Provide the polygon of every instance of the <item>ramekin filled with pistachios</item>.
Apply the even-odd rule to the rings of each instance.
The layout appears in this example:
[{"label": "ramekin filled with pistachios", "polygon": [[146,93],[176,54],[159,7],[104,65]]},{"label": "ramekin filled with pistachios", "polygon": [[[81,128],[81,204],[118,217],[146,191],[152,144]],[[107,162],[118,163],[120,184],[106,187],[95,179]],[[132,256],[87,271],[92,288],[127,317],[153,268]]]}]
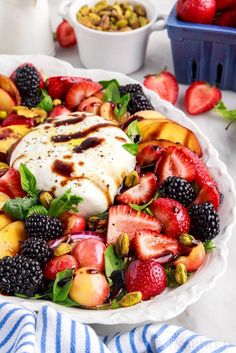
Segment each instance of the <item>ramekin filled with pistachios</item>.
[{"label": "ramekin filled with pistachios", "polygon": [[135,1],[127,0],[100,0],[92,0],[88,1],[82,0],[65,0],[60,9],[60,14],[72,24],[76,33],[81,63],[87,68],[94,68],[118,71],[127,74],[134,72],[140,68],[144,62],[149,35],[154,31],[159,31],[165,29],[165,21],[164,17],[159,15],[157,6],[153,0],[139,0]]}]

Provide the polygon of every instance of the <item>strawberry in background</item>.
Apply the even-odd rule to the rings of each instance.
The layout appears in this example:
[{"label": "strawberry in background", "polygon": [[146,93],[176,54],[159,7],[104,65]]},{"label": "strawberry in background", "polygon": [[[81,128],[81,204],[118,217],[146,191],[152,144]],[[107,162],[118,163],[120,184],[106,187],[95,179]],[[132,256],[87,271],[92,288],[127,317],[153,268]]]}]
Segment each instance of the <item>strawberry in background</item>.
[{"label": "strawberry in background", "polygon": [[216,5],[217,11],[219,10],[223,10],[231,8],[236,8],[236,1],[234,0],[216,0]]},{"label": "strawberry in background", "polygon": [[74,46],[77,42],[74,30],[72,26],[65,20],[63,20],[57,28],[56,35],[57,33],[57,39],[61,47],[66,48]]},{"label": "strawberry in background", "polygon": [[236,1],[235,3],[235,8],[229,9],[226,11],[222,13],[218,16],[214,22],[215,25],[226,27],[232,27],[236,28]]},{"label": "strawberry in background", "polygon": [[[180,19],[187,22],[198,23],[207,24],[211,24],[213,21],[216,11],[216,0],[178,0],[177,5],[177,14]],[[221,2],[221,0],[218,1]]]}]

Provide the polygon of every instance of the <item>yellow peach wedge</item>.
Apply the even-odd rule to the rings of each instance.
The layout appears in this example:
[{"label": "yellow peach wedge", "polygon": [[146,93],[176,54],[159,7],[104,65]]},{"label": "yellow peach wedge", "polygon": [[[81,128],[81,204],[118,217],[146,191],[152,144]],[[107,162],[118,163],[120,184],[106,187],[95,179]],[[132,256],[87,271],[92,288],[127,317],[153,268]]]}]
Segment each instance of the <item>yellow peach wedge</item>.
[{"label": "yellow peach wedge", "polygon": [[6,226],[1,230],[0,231],[0,259],[1,259],[6,256],[15,256],[20,250],[20,244],[21,242],[26,240],[27,236],[25,231],[24,222],[20,221],[16,221],[16,222],[11,223]]}]

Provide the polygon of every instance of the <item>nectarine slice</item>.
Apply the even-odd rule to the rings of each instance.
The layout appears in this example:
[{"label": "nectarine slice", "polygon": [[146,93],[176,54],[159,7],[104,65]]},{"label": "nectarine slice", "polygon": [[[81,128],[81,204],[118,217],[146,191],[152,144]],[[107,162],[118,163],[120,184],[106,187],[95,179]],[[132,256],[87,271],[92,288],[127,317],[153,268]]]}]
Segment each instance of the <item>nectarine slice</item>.
[{"label": "nectarine slice", "polygon": [[16,105],[16,103],[12,97],[7,92],[0,88],[0,110],[5,111],[8,113],[10,113],[15,105]]}]

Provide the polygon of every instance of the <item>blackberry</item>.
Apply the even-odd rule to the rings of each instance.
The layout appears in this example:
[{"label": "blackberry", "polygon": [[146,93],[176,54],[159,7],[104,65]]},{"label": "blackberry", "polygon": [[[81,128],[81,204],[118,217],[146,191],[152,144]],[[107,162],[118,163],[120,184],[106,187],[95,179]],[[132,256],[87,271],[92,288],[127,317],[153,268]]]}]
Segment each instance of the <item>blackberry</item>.
[{"label": "blackberry", "polygon": [[137,94],[132,96],[127,108],[127,109],[130,113],[132,115],[139,111],[146,110],[154,110],[154,108],[148,98],[142,94]]},{"label": "blackberry", "polygon": [[40,77],[38,72],[36,68],[33,66],[29,64],[25,64],[25,65],[19,67],[16,71],[14,81],[22,96],[27,96],[31,92],[35,92],[39,89],[40,81]]},{"label": "blackberry", "polygon": [[25,227],[28,234],[30,238],[34,237],[43,239],[47,241],[61,237],[63,235],[63,231],[61,222],[56,218],[48,216],[38,214],[34,214],[26,218],[25,223]]},{"label": "blackberry", "polygon": [[29,95],[26,95],[22,97],[22,105],[26,106],[30,108],[35,107],[40,103],[43,98],[41,91],[40,90],[38,91],[29,93]]},{"label": "blackberry", "polygon": [[43,273],[39,263],[37,261],[30,258],[27,258],[21,255],[17,255],[13,257],[4,257],[0,262],[0,292],[7,294],[14,294],[18,293],[23,294],[31,298],[35,293],[39,292],[42,287],[43,283]]},{"label": "blackberry", "polygon": [[220,230],[220,220],[218,215],[213,206],[210,202],[206,202],[199,205],[191,205],[188,210],[191,220],[190,234],[194,235],[198,239],[202,241],[211,240],[219,234]]},{"label": "blackberry", "polygon": [[36,260],[41,264],[39,265],[43,265],[52,257],[53,253],[47,243],[44,239],[32,237],[33,238],[30,238],[22,244],[21,251],[21,255],[26,256],[24,257],[31,258]]},{"label": "blackberry", "polygon": [[188,182],[184,179],[177,177],[173,176],[173,177],[170,176],[163,182],[160,188],[160,196],[162,197],[166,197],[171,198],[176,200],[186,207],[187,207],[193,202],[196,197],[196,195],[193,186]]},{"label": "blackberry", "polygon": [[124,86],[120,86],[119,89],[121,96],[126,95],[124,94],[131,93],[133,95],[140,94],[144,95],[144,93],[141,85],[139,84],[128,84]]}]

